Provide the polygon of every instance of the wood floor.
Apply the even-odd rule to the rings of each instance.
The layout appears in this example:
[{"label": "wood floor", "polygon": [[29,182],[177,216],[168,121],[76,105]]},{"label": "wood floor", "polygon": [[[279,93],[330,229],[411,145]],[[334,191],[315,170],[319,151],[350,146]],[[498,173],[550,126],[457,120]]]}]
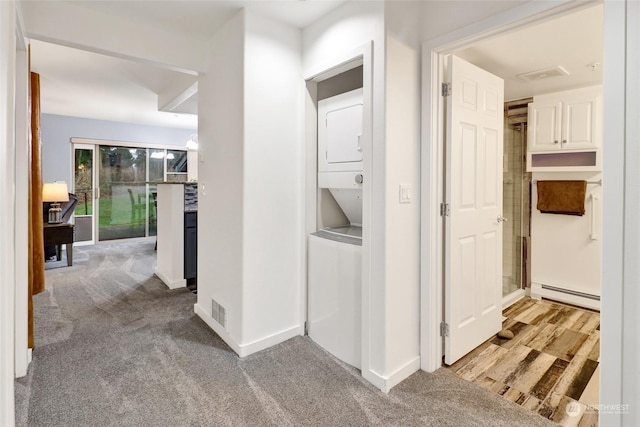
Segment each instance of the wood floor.
[{"label": "wood floor", "polygon": [[598,426],[597,406],[598,402],[600,337],[600,317],[599,313],[544,301],[524,298],[502,312],[507,319],[503,323],[503,328],[513,331],[515,337],[510,340],[493,337],[449,367],[460,377],[475,383],[545,417],[565,426]]}]

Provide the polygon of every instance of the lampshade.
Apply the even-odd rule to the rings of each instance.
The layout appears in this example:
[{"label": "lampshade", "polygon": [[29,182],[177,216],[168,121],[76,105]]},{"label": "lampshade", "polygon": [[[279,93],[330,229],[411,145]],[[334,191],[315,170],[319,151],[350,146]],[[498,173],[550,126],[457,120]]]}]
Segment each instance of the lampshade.
[{"label": "lampshade", "polygon": [[42,191],[43,202],[64,202],[69,201],[68,189],[66,183],[62,182],[55,182],[53,183],[44,183]]},{"label": "lampshade", "polygon": [[194,134],[190,136],[185,145],[188,150],[197,150],[198,148],[198,136],[195,134]]}]

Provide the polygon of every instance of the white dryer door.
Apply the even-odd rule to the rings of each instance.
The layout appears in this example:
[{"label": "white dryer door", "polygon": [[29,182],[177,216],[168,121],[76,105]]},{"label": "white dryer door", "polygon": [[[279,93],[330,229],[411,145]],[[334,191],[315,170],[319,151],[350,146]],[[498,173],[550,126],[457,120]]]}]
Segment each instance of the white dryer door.
[{"label": "white dryer door", "polygon": [[357,162],[362,161],[362,149],[361,145],[363,112],[363,104],[357,104],[333,110],[327,112],[326,118],[327,138],[326,154],[328,163],[336,163]]}]

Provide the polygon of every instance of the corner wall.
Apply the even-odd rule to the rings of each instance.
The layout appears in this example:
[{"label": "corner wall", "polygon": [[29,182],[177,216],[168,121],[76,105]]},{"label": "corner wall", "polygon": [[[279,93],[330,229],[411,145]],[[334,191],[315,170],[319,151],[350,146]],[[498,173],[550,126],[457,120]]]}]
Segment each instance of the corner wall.
[{"label": "corner wall", "polygon": [[243,260],[243,346],[249,353],[304,333],[301,306],[304,283],[302,274],[304,241],[302,236],[303,202],[303,117],[302,113],[303,85],[301,74],[301,31],[247,11],[245,25],[244,141]]},{"label": "corner wall", "polygon": [[[198,227],[198,293],[195,311],[236,353],[240,353],[240,345],[243,341],[242,328],[243,281],[244,197],[244,52],[245,12],[241,11],[228,21],[214,37],[208,70],[199,77],[198,116],[199,162]],[[212,298],[226,308],[226,328],[221,327],[212,319]]]},{"label": "corner wall", "polygon": [[[199,172],[198,302],[194,310],[242,357],[303,333],[302,297],[303,289],[302,185],[302,121],[303,83],[301,76],[300,31],[286,25],[243,10],[230,20],[216,36],[209,69],[199,80],[199,137],[201,162]],[[214,321],[211,312],[212,298],[225,307],[227,324],[225,329]]]}]

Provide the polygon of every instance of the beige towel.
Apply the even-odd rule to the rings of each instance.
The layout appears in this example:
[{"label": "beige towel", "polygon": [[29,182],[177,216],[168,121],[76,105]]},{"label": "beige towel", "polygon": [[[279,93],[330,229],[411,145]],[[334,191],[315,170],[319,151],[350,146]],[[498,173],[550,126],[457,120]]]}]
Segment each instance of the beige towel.
[{"label": "beige towel", "polygon": [[585,200],[587,181],[556,181],[550,180],[548,181],[537,181],[538,196],[537,209],[544,213],[571,215],[582,216],[585,214]]}]

